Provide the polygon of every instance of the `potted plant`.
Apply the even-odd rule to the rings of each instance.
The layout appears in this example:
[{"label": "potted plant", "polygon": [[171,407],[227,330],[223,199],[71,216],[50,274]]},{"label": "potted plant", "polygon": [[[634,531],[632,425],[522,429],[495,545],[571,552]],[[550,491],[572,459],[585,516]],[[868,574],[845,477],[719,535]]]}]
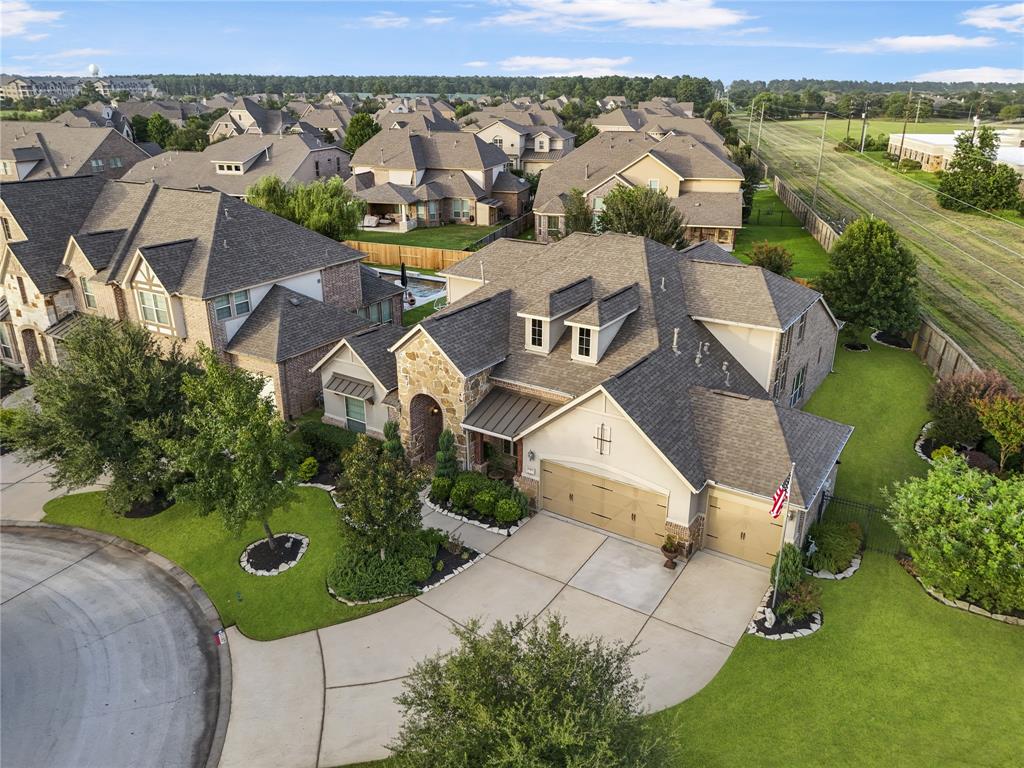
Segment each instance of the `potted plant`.
[{"label": "potted plant", "polygon": [[676,566],[676,559],[679,555],[681,550],[680,544],[674,535],[668,534],[661,546],[661,551],[666,560],[664,564],[664,568],[674,569]]}]

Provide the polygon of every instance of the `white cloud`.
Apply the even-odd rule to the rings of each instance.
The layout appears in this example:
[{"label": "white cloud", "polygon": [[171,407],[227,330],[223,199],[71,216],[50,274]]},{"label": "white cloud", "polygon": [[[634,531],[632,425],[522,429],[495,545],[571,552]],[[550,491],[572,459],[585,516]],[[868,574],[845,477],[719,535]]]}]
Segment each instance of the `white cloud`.
[{"label": "white cloud", "polygon": [[37,43],[41,40],[44,40],[50,36],[50,32],[38,32],[33,35],[25,35],[25,39],[32,43]]},{"label": "white cloud", "polygon": [[410,17],[401,16],[389,11],[383,11],[379,13],[371,16],[363,17],[362,21],[367,25],[374,28],[381,29],[401,28],[409,25]]},{"label": "white cloud", "polygon": [[467,67],[476,68],[481,68],[489,66],[489,62],[481,60],[474,60],[472,61],[465,62],[463,66]]},{"label": "white cloud", "polygon": [[12,59],[20,61],[38,61],[42,62],[51,61],[57,62],[72,59],[85,59],[110,55],[114,52],[108,49],[86,48],[79,48],[50,53],[43,53],[13,56]]},{"label": "white cloud", "polygon": [[1005,5],[988,5],[966,11],[960,23],[980,28],[1013,32],[1024,32],[1024,3],[1014,3]]},{"label": "white cloud", "polygon": [[676,29],[714,29],[738,24],[754,17],[744,12],[717,6],[714,0],[517,0],[509,10],[492,19],[490,23],[505,25],[532,25],[547,28],[592,28],[600,26],[622,26],[627,28]]},{"label": "white cloud", "polygon": [[454,20],[454,17],[428,16],[421,20],[428,25],[441,25],[446,24]]},{"label": "white cloud", "polygon": [[593,57],[572,58],[545,56],[516,56],[501,60],[500,65],[503,70],[510,72],[527,72],[539,76],[562,76],[575,75],[595,77],[618,74],[624,74],[623,67],[632,61],[632,57],[626,56],[617,58]]},{"label": "white cloud", "polygon": [[952,34],[942,35],[909,35],[876,38],[868,42],[834,47],[832,52],[843,53],[927,53],[991,47],[996,44],[995,39],[987,36],[965,37]]},{"label": "white cloud", "polygon": [[0,4],[0,36],[7,37],[26,36],[31,40],[42,39],[37,35],[27,35],[28,27],[43,24],[50,24],[60,19],[63,15],[64,11],[44,11],[35,9],[23,0],[3,0]]},{"label": "white cloud", "polygon": [[924,73],[911,78],[915,81],[956,82],[969,82],[984,83],[991,82],[1014,83],[1024,83],[1024,69],[983,66],[982,67],[942,70]]}]

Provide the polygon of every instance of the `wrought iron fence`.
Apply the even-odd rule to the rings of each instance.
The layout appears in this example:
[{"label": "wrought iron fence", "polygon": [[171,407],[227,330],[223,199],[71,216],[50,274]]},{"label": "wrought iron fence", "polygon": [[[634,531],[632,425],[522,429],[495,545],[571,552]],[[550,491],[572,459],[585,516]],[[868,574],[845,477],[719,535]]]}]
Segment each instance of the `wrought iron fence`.
[{"label": "wrought iron fence", "polygon": [[871,551],[893,556],[899,554],[903,549],[896,533],[884,518],[882,509],[869,504],[828,494],[824,494],[819,505],[818,521],[843,522],[857,522],[863,530],[865,549]]}]

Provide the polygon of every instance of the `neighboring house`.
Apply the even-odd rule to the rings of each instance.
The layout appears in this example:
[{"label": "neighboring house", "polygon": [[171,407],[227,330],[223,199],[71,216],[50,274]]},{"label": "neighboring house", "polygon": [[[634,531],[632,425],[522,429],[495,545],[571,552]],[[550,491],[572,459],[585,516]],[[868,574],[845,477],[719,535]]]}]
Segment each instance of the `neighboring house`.
[{"label": "neighboring house", "polygon": [[248,97],[242,97],[235,100],[225,115],[211,125],[208,131],[208,136],[211,142],[237,135],[248,134],[264,135],[271,134],[310,132],[309,126],[304,126],[283,109],[266,109],[256,101]]},{"label": "neighboring house", "polygon": [[694,102],[679,102],[675,99],[671,97],[655,97],[647,101],[641,101],[637,106],[637,111],[650,115],[685,117],[694,118]]},{"label": "neighboring house", "polygon": [[200,152],[169,151],[136,163],[123,178],[127,181],[144,182],[154,181],[164,187],[216,189],[229,195],[243,199],[248,188],[265,176],[273,175],[287,182],[307,183],[332,176],[348,177],[350,156],[347,152],[310,134],[258,135],[247,134],[226,139],[210,145]]},{"label": "neighboring house", "polygon": [[172,189],[89,176],[27,182],[4,186],[0,193],[4,238],[0,275],[20,358],[30,372],[39,361],[60,362],[61,341],[85,314],[139,322],[164,343],[177,340],[189,352],[204,344],[231,362],[266,377],[266,391],[284,417],[294,417],[314,406],[320,395],[320,380],[309,371],[341,338],[382,319],[381,303],[387,303],[391,322],[401,324],[401,288],[380,279],[376,273],[360,264],[361,252],[219,192]]},{"label": "neighboring house", "polygon": [[647,110],[620,109],[597,117],[589,121],[600,133],[621,132],[633,132],[644,133],[657,140],[674,133],[684,133],[696,137],[709,146],[717,145],[724,148],[724,140],[704,118],[688,117]]},{"label": "neighboring house", "polygon": [[129,121],[135,116],[139,116],[147,120],[155,114],[160,114],[176,128],[184,127],[190,117],[198,116],[208,110],[202,105],[197,103],[168,100],[150,100],[146,101],[133,101],[113,102],[113,104],[120,113],[126,116]]},{"label": "neighboring house", "polygon": [[[891,134],[889,138],[888,153],[894,157],[921,162],[922,170],[930,172],[946,170],[955,153],[956,138],[960,131],[947,134]],[[997,150],[996,161],[1009,165],[1018,172],[1024,173],[1024,128],[996,130],[1000,144]]]},{"label": "neighboring house", "polygon": [[74,127],[52,122],[18,121],[1,121],[0,126],[0,182],[94,174],[113,179],[123,176],[131,166],[149,156],[113,127]]},{"label": "neighboring house", "polygon": [[633,235],[575,233],[551,245],[503,238],[446,270],[452,303],[386,347],[395,357],[395,379],[386,378],[381,347],[350,336],[319,363],[322,380],[351,398],[372,397],[374,404],[394,399],[390,385],[396,384],[402,438],[411,461],[430,461],[444,428],[453,432],[461,465],[481,469],[489,456],[504,456],[515,469],[515,483],[542,509],[657,546],[668,532],[688,542],[763,565],[771,563],[780,540],[782,522],[768,516],[771,496],[795,464],[788,540],[800,543],[824,493],[833,487],[839,457],[853,429],[799,410],[830,371],[839,327],[819,293],[755,266],[746,266],[709,242],[679,251]]},{"label": "neighboring house", "polygon": [[742,226],[742,172],[735,164],[690,135],[671,135],[658,141],[643,133],[612,132],[598,135],[554,164],[541,175],[534,203],[536,238],[542,241],[564,233],[564,205],[574,187],[583,191],[596,216],[602,209],[604,197],[617,186],[644,186],[663,191],[685,218],[689,242],[711,240],[729,252],[734,246],[736,233]]},{"label": "neighboring house", "polygon": [[157,90],[151,80],[140,78],[111,76],[113,77],[86,78],[86,82],[91,82],[93,86],[100,95],[106,98],[112,98],[115,94],[127,92],[131,97],[140,98],[156,94]]},{"label": "neighboring house", "polygon": [[543,101],[540,105],[543,109],[556,112],[560,112],[570,103],[580,103],[580,99],[575,97],[569,97],[563,94],[557,97]]},{"label": "neighboring house", "polygon": [[[384,106],[374,114],[374,120],[384,128],[388,128],[394,124],[394,119],[400,116],[407,116],[418,115],[421,120],[426,120],[428,123],[443,126],[454,122],[455,116],[454,108],[446,102],[440,101],[427,96],[418,97],[402,97],[385,100]],[[451,128],[439,128],[435,130],[451,130]]]},{"label": "neighboring house", "polygon": [[597,100],[597,106],[603,111],[610,111],[622,108],[628,107],[629,101],[623,96],[607,96]]},{"label": "neighboring house", "polygon": [[65,111],[50,121],[71,127],[104,127],[113,128],[130,141],[134,141],[134,134],[132,129],[130,117],[119,111],[115,106],[97,101],[82,108]]},{"label": "neighboring house", "polygon": [[505,170],[507,158],[502,150],[471,133],[455,132],[422,133],[397,128],[381,130],[356,151],[351,161],[352,177],[345,183],[357,196],[367,202],[369,215],[390,216],[402,232],[418,226],[436,226],[452,222],[484,226],[494,224],[504,216],[513,218],[522,214],[529,200],[529,184]]},{"label": "neighboring house", "polygon": [[236,103],[236,97],[229,93],[219,93],[213,96],[202,100],[203,106],[209,111],[213,111],[219,109],[229,109]]},{"label": "neighboring house", "polygon": [[461,126],[486,125],[498,120],[506,120],[514,124],[537,127],[542,126],[562,127],[562,120],[556,113],[537,104],[533,104],[523,107],[510,103],[504,103],[495,107],[487,107],[464,116],[459,122]]},{"label": "neighboring house", "polygon": [[25,77],[17,75],[3,75],[0,84],[0,93],[5,98],[15,101],[27,98],[47,98],[55,104],[65,101],[78,95],[86,84],[91,83],[100,95],[109,98],[115,93],[125,91],[138,98],[155,94],[156,90],[151,81],[137,78],[108,77],[104,78],[68,76],[39,76]]},{"label": "neighboring house", "polygon": [[507,168],[533,173],[539,173],[570,152],[574,147],[575,135],[563,128],[555,126],[530,126],[518,124],[502,118],[486,125],[472,124],[462,130],[474,133],[484,141],[491,143],[503,150],[508,157]]},{"label": "neighboring house", "polygon": [[329,131],[334,140],[340,143],[344,141],[348,125],[353,115],[352,111],[344,105],[335,105],[331,106],[320,104],[316,105],[307,105],[301,112],[297,112],[300,121],[322,131]]}]

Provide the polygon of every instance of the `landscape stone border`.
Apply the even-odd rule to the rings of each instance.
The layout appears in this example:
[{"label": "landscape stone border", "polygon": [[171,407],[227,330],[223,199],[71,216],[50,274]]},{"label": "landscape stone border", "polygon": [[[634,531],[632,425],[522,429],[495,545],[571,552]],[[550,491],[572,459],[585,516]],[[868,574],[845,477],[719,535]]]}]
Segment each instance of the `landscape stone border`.
[{"label": "landscape stone border", "polygon": [[923,582],[919,576],[911,574],[933,599],[947,606],[1012,625],[1024,626],[1024,618],[1017,617],[990,612],[975,604],[966,601],[949,599]]},{"label": "landscape stone border", "polygon": [[500,535],[510,536],[519,530],[525,523],[528,519],[529,515],[507,529],[496,526],[489,526],[477,520],[451,512],[443,507],[432,502],[425,495],[422,500],[424,505],[429,509],[451,518],[461,521]]},{"label": "landscape stone border", "polygon": [[480,552],[476,557],[470,559],[450,573],[435,583],[420,589],[418,593],[414,593],[400,594],[362,601],[351,601],[339,595],[327,584],[327,589],[330,595],[336,600],[351,607],[374,604],[400,598],[414,596],[425,593],[445,583],[471,566],[486,556],[485,553]]},{"label": "landscape stone border", "polygon": [[928,432],[934,424],[934,421],[929,421],[923,426],[915,443],[914,446],[915,451],[919,457],[930,465],[934,463],[932,459],[923,452],[923,445],[927,438]]},{"label": "landscape stone border", "polygon": [[812,622],[810,627],[779,634],[766,634],[758,628],[756,622],[765,617],[765,609],[773,588],[769,587],[754,614],[747,628],[747,633],[769,640],[789,640],[808,636],[819,630],[823,623],[823,617],[821,611],[812,614]]},{"label": "landscape stone border", "polygon": [[[41,529],[57,531],[69,531],[131,552],[143,558],[178,582],[202,613],[214,635],[226,638],[223,622],[216,607],[205,591],[188,572],[174,562],[142,545],[114,535],[75,526],[58,525],[41,522],[0,520],[0,531],[8,529]],[[205,762],[205,768],[215,768],[219,765],[225,741],[231,706],[232,680],[231,654],[229,645],[225,640],[216,646],[224,652],[217,655],[220,686],[217,715],[209,753]]]},{"label": "landscape stone border", "polygon": [[275,538],[283,536],[288,536],[301,542],[299,552],[294,561],[282,564],[278,568],[266,571],[262,571],[252,568],[249,564],[247,560],[248,553],[255,547],[268,540],[264,537],[249,544],[245,549],[239,559],[240,565],[247,573],[257,576],[275,576],[297,565],[307,550],[309,545],[309,538],[299,533],[291,532],[274,534]]},{"label": "landscape stone border", "polygon": [[870,337],[872,341],[882,346],[901,351],[912,351],[912,347],[902,347],[895,345],[889,344],[879,339],[877,336],[883,332],[880,330],[875,330]]},{"label": "landscape stone border", "polygon": [[853,558],[849,567],[843,571],[838,573],[834,573],[824,570],[813,572],[809,569],[805,569],[807,573],[817,578],[827,580],[843,580],[849,578],[858,571],[861,564],[862,556],[859,552]]}]

